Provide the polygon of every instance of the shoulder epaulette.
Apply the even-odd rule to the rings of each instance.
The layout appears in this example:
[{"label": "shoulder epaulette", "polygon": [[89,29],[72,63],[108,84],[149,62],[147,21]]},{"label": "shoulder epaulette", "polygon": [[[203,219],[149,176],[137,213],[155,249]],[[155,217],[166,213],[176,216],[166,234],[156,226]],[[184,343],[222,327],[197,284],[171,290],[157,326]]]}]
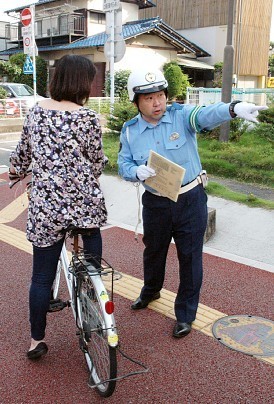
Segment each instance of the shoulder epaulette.
[{"label": "shoulder epaulette", "polygon": [[183,109],[183,105],[173,102],[172,105],[168,105],[167,107],[167,111],[177,110],[181,110]]},{"label": "shoulder epaulette", "polygon": [[174,102],[171,107],[174,109],[179,110],[183,109],[185,107],[181,104],[177,104],[179,103]]},{"label": "shoulder epaulette", "polygon": [[136,123],[138,119],[136,118],[138,117],[135,117],[130,120],[124,123],[123,127],[122,128],[122,132],[125,132],[126,128]]}]

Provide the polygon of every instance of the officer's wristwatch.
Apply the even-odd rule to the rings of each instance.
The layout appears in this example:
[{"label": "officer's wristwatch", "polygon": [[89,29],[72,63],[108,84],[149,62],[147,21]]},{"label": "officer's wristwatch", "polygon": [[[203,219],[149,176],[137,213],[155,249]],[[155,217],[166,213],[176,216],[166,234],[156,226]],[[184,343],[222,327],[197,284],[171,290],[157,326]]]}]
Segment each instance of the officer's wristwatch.
[{"label": "officer's wristwatch", "polygon": [[241,102],[240,100],[236,100],[232,102],[231,102],[229,106],[229,111],[232,118],[234,118],[238,115],[234,112],[234,108],[236,104]]}]

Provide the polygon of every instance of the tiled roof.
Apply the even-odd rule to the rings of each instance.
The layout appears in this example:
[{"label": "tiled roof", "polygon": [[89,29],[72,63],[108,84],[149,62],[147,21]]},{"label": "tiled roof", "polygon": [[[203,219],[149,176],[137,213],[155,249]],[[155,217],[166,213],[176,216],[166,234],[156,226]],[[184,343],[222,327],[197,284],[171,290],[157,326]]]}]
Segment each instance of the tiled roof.
[{"label": "tiled roof", "polygon": [[[125,41],[133,37],[152,32],[161,37],[177,49],[178,53],[194,53],[197,57],[210,56],[206,51],[184,37],[177,32],[171,27],[162,21],[158,16],[154,18],[146,19],[129,22],[123,25],[122,30],[122,34]],[[39,51],[76,49],[93,47],[104,46],[108,36],[105,32],[104,33],[100,33],[72,43],[60,46],[39,47]]]},{"label": "tiled roof", "polygon": [[[139,10],[140,9],[151,7],[155,7],[155,3],[149,0],[129,0],[129,2],[135,3],[139,6]],[[19,11],[26,7],[28,7],[34,3],[32,2],[31,1],[28,5],[20,6],[17,7],[9,10],[5,10],[5,12]],[[37,6],[49,3],[52,3],[56,1],[57,0],[39,0],[34,4]],[[120,0],[122,1],[124,0]]]},{"label": "tiled roof", "polygon": [[[181,35],[171,27],[165,23],[158,16],[153,18],[140,20],[129,22],[123,25],[122,30],[122,34],[125,41],[131,38],[136,37],[145,33],[153,33],[159,36],[176,48],[178,53],[188,54],[186,53],[194,54],[198,57],[203,57],[210,56],[210,54],[186,38]],[[83,39],[75,41],[72,43],[63,45],[43,46],[38,46],[39,52],[78,49],[94,47],[103,47],[108,37],[106,33],[103,32]],[[18,52],[13,49],[0,52],[0,54],[4,54],[6,55]],[[40,0],[43,1],[50,1],[48,0]]]}]

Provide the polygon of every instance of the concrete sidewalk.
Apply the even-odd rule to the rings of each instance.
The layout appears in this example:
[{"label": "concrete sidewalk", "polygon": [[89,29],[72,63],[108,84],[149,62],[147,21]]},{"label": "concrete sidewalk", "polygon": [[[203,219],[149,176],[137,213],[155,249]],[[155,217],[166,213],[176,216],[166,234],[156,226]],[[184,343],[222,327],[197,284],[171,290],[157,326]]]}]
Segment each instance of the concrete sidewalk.
[{"label": "concrete sidewalk", "polygon": [[[259,208],[250,208],[235,202],[225,200],[220,198],[209,196],[208,201],[208,206],[212,208],[216,209],[216,232],[204,246],[204,252],[251,266],[269,271],[274,272],[274,212]],[[141,221],[142,211],[141,198],[139,203],[139,199],[138,192],[141,196],[144,190],[143,186],[124,181],[118,177],[103,174],[100,180],[105,196],[108,212],[109,222],[113,224],[117,224],[134,231],[137,225],[138,233],[142,233],[142,222],[138,223],[138,216]]]}]

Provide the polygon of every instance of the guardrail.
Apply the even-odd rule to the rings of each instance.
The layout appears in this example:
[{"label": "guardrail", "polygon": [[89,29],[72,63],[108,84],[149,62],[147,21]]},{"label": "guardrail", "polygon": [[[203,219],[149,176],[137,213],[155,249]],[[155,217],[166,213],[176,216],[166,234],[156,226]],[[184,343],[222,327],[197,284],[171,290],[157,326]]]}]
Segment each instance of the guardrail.
[{"label": "guardrail", "polygon": [[[232,100],[237,100],[255,103],[255,104],[260,105],[268,105],[274,102],[274,89],[265,89],[267,88],[259,89],[249,88],[245,89],[237,88],[232,88]],[[221,96],[222,88],[205,88],[201,87],[197,88],[193,87],[187,87],[186,103],[198,105],[208,105],[216,103],[221,101]]]}]

